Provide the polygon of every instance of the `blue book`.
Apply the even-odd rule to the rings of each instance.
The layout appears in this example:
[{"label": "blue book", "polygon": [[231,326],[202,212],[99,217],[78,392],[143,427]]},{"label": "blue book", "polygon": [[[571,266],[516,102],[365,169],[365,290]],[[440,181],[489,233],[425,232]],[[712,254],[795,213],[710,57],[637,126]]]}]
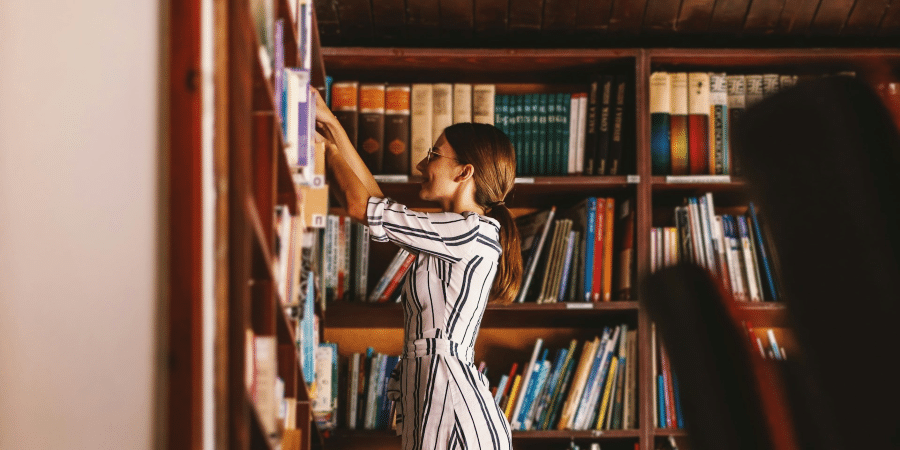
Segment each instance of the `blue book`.
[{"label": "blue book", "polygon": [[760,224],[753,202],[750,202],[748,206],[748,212],[753,229],[754,241],[756,247],[759,266],[762,270],[767,300],[774,301],[778,301],[778,297],[773,274],[773,270],[762,234],[762,230]]},{"label": "blue book", "polygon": [[535,429],[542,429],[541,427],[548,415],[553,396],[560,378],[564,372],[566,359],[569,350],[566,348],[561,348],[556,351],[556,356],[552,365],[550,374],[547,381],[546,386],[541,395],[535,417]]},{"label": "blue book", "polygon": [[675,409],[676,420],[678,428],[683,429],[685,428],[680,398],[680,390],[678,384],[678,380],[677,376],[673,372],[672,379],[674,395]]},{"label": "blue book", "polygon": [[392,402],[388,396],[387,393],[391,373],[399,361],[399,356],[395,355],[390,355],[385,357],[385,363],[383,369],[383,381],[380,387],[381,391],[379,395],[380,403],[378,406],[377,424],[376,429],[386,429],[390,428],[390,417]]},{"label": "blue book", "polygon": [[666,428],[666,416],[665,397],[665,393],[664,380],[663,375],[657,375],[657,402],[658,408],[657,417],[658,421],[657,428]]},{"label": "blue book", "polygon": [[308,384],[312,384],[315,380],[315,364],[313,343],[314,341],[314,322],[315,318],[314,307],[315,300],[314,283],[311,281],[315,278],[311,270],[308,275],[307,292],[306,298],[303,302],[303,315],[299,323],[300,328],[300,332],[298,336],[299,342],[297,343],[300,348],[302,356],[302,365],[304,381]]},{"label": "blue book", "polygon": [[546,360],[548,349],[544,348],[541,353],[540,357],[536,359],[532,368],[530,377],[528,377],[528,382],[527,386],[523,386],[523,391],[522,403],[518,411],[519,414],[513,422],[519,424],[519,429],[524,430],[527,417],[529,412],[538,388],[539,379],[545,370],[543,362]]},{"label": "blue book", "polygon": [[671,164],[671,142],[670,138],[671,94],[672,85],[671,74],[664,72],[654,72],[650,78],[650,102],[649,106],[650,114],[650,123],[651,169],[653,175],[664,175],[672,173]]},{"label": "blue book", "polygon": [[584,294],[584,301],[590,302],[593,283],[593,279],[594,245],[591,244],[595,241],[596,230],[597,210],[597,197],[589,197],[587,203],[587,220],[585,234],[585,241],[584,262],[583,268],[584,276],[583,290]]},{"label": "blue book", "polygon": [[586,380],[585,385],[578,403],[573,421],[574,429],[582,429],[581,424],[586,422],[584,416],[592,413],[596,406],[596,392],[601,391],[604,378],[605,369],[603,364],[607,357],[607,351],[608,343],[611,338],[611,328],[606,326],[603,330],[599,344],[597,348]]},{"label": "blue book", "polygon": [[[544,359],[537,365],[535,374],[533,374],[526,400],[528,404],[524,404],[520,413],[520,423],[522,431],[532,429],[534,415],[534,411],[537,406],[540,394],[545,388],[549,375],[551,367],[550,363]],[[544,353],[546,356],[546,348]]]},{"label": "blue book", "polygon": [[509,377],[507,374],[503,374],[500,379],[497,387],[495,397],[494,396],[495,403],[500,404],[502,397],[502,395],[506,387]]}]

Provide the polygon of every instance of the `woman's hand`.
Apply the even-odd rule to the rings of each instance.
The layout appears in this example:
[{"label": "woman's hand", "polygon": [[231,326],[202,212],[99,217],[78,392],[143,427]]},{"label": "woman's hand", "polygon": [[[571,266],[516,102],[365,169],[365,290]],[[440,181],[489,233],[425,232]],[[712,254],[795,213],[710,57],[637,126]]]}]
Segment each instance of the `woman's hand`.
[{"label": "woman's hand", "polygon": [[331,127],[340,126],[340,124],[336,117],[331,111],[317,89],[310,87],[311,95],[314,96],[316,103],[315,107],[316,115],[315,119],[317,128],[323,129],[327,133],[331,134],[333,128],[328,128]]}]

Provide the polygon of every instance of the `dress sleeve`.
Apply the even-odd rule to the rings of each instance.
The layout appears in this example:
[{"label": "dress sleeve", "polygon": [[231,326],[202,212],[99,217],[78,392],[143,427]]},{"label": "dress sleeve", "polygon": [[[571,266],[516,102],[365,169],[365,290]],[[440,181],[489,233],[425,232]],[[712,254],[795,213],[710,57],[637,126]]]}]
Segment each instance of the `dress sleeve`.
[{"label": "dress sleeve", "polygon": [[462,215],[455,213],[426,213],[409,210],[406,206],[385,198],[371,197],[368,202],[367,211],[367,218],[372,239],[381,242],[391,241],[415,253],[427,253],[452,262],[460,262],[470,252],[479,234],[479,219],[477,214]]}]

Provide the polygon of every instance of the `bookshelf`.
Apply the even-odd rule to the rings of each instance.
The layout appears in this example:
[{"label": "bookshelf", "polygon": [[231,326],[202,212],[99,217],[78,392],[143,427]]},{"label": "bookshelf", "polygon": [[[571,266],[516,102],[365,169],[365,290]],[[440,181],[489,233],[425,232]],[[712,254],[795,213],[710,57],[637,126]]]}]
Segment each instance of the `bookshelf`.
[{"label": "bookshelf", "polygon": [[[749,188],[739,174],[716,178],[702,177],[690,179],[651,174],[649,98],[649,77],[653,71],[718,71],[740,73],[782,72],[807,75],[854,71],[862,77],[900,69],[900,51],[887,49],[515,49],[322,47],[323,66],[335,80],[386,82],[443,82],[494,83],[498,94],[585,91],[593,71],[615,68],[633,74],[634,135],[626,152],[628,172],[615,176],[521,176],[507,201],[516,216],[554,205],[571,205],[573,197],[608,196],[631,200],[636,215],[634,251],[634,300],[592,304],[586,307],[563,304],[514,304],[507,306],[488,306],[475,350],[476,364],[482,359],[501,372],[513,361],[526,361],[536,338],[544,339],[548,348],[560,347],[571,338],[585,340],[599,333],[601,326],[623,322],[638,329],[638,428],[633,430],[587,431],[515,431],[512,438],[517,449],[562,447],[572,440],[580,443],[601,442],[604,448],[653,448],[668,437],[685,438],[684,430],[656,427],[653,421],[654,396],[650,320],[640,303],[639,284],[651,271],[650,228],[672,224],[672,208],[686,197],[712,192],[716,200],[715,213],[745,214]],[[397,305],[336,302],[329,303],[324,320],[324,339],[339,343],[342,358],[378,342],[376,351],[399,353],[402,337],[402,309]],[[396,448],[400,441],[389,431],[351,431],[339,428],[324,441],[327,448]],[[788,327],[790,318],[782,304],[769,302],[736,302],[741,317],[757,327]],[[381,183],[385,195],[413,207],[428,208],[416,198],[418,180],[411,176],[407,180]],[[391,259],[390,247],[372,243],[369,281],[373,284]]]}]

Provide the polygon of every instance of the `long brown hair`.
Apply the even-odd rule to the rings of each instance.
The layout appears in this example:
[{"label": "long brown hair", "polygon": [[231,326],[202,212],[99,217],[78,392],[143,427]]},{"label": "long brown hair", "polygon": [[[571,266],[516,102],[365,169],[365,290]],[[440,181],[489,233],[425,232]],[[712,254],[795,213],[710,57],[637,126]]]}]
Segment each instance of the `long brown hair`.
[{"label": "long brown hair", "polygon": [[485,208],[487,216],[496,219],[500,224],[500,244],[503,251],[499,263],[497,274],[491,292],[492,302],[507,304],[512,302],[517,295],[521,285],[523,268],[519,235],[513,216],[504,201],[514,184],[516,169],[515,151],[508,137],[500,130],[492,125],[479,123],[459,123],[447,127],[444,131],[445,138],[455,152],[460,162],[474,165],[475,199],[476,203]]}]

